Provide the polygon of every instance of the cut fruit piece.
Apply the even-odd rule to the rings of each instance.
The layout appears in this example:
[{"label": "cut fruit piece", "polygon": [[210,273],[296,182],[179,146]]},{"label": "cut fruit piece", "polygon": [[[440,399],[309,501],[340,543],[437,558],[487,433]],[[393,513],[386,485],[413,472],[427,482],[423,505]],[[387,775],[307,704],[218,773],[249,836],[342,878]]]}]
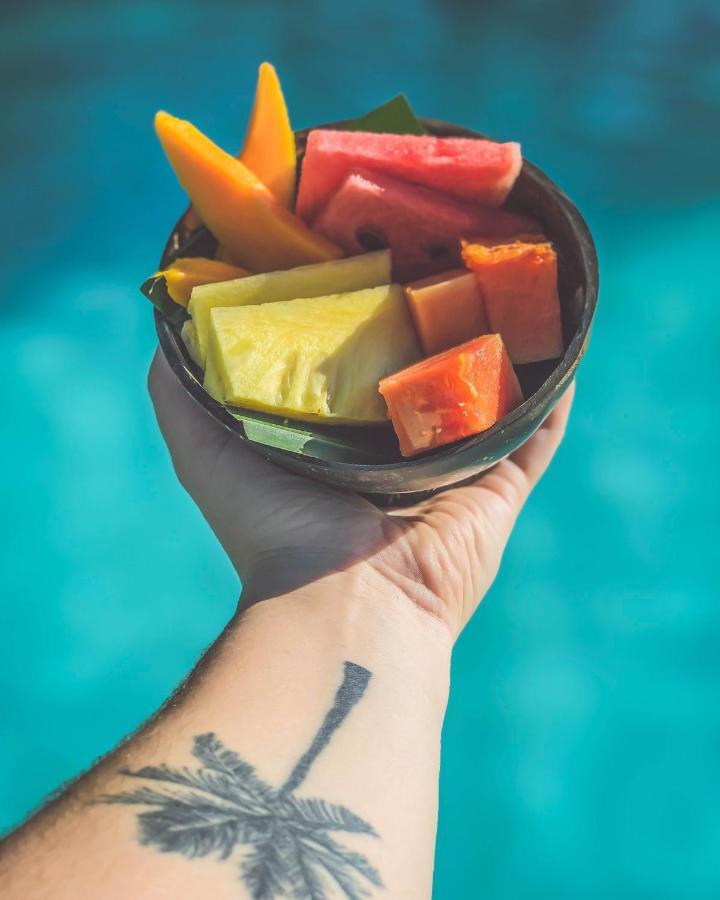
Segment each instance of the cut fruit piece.
[{"label": "cut fruit piece", "polygon": [[205,365],[203,386],[206,392],[214,399],[220,403],[225,403],[225,389],[220,367],[221,363],[219,353],[215,351],[213,344],[213,348],[208,352]]},{"label": "cut fruit piece", "polygon": [[389,414],[398,439],[402,455],[408,457],[484,431],[522,402],[522,393],[510,359],[499,334],[482,336],[453,349],[422,361],[381,381],[380,390],[387,403]]},{"label": "cut fruit piece", "polygon": [[200,285],[244,277],[250,274],[247,270],[221,261],[198,257],[178,258],[166,269],[157,273],[155,277],[164,277],[168,294],[177,304],[187,307],[193,288]]},{"label": "cut fruit piece", "polygon": [[474,235],[466,239],[464,243],[471,244],[480,244],[486,247],[493,247],[501,244],[514,243],[520,242],[530,244],[536,244],[549,243],[548,237],[540,232],[530,232],[526,233],[516,233],[512,234],[512,241],[509,241],[507,234],[492,234]]},{"label": "cut fruit piece", "polygon": [[278,77],[272,64],[264,62],[260,66],[253,110],[240,160],[260,179],[282,206],[292,209],[295,194],[296,174],[296,151],[294,134],[291,127],[287,109]]},{"label": "cut fruit piece", "polygon": [[339,249],[326,239],[308,229],[301,220],[279,204],[260,180],[240,161],[222,150],[188,122],[178,119],[160,111],[155,118],[156,131],[170,163],[201,219],[236,263],[255,271],[269,271],[333,259],[343,255]]},{"label": "cut fruit piece", "polygon": [[394,278],[399,281],[407,281],[443,271],[460,264],[460,238],[478,234],[500,234],[507,238],[533,229],[534,223],[526,217],[491,208],[474,206],[440,193],[390,176],[358,170],[350,173],[315,222],[314,228],[340,246],[346,253],[353,254],[388,246],[392,249]]},{"label": "cut fruit piece", "polygon": [[391,280],[391,261],[389,249],[355,257],[252,276],[196,289],[193,293],[188,309],[193,318],[197,330],[200,358],[204,362],[210,325],[210,309],[217,307],[230,307],[289,300],[301,297],[306,298],[354,291],[388,284]]},{"label": "cut fruit piece", "polygon": [[405,288],[406,299],[425,355],[430,356],[490,332],[480,290],[474,275],[465,269],[458,269],[408,284]]},{"label": "cut fruit piece", "polygon": [[464,243],[462,253],[467,266],[474,272],[481,290],[491,330],[501,334],[513,362],[518,364],[535,362],[563,356],[563,341],[560,306],[557,285],[557,256],[550,243],[529,243],[518,241],[489,247],[479,243]]},{"label": "cut fruit piece", "polygon": [[351,169],[360,168],[396,177],[450,194],[467,201],[498,207],[505,200],[521,169],[522,159],[520,145],[516,143],[500,143],[477,139],[335,131],[316,129],[309,133],[301,173],[296,212],[307,221],[311,223]]},{"label": "cut fruit piece", "polygon": [[385,405],[378,391],[378,380],[419,358],[420,352],[400,285],[385,286],[330,296],[212,310],[205,387],[230,405],[251,408],[289,417],[333,424],[364,424],[386,421]]},{"label": "cut fruit piece", "polygon": [[197,338],[197,332],[194,324],[190,318],[183,323],[181,331],[181,336],[188,352],[190,356],[197,365],[202,365],[199,350]]}]

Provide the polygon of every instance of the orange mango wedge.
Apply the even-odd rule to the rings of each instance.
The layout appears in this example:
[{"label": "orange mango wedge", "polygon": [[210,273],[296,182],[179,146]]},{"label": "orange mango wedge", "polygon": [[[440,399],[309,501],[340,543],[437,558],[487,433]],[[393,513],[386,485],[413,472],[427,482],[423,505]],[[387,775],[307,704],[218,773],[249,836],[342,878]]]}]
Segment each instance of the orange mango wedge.
[{"label": "orange mango wedge", "polygon": [[164,277],[168,293],[171,299],[183,307],[187,307],[193,288],[202,285],[237,279],[250,274],[247,270],[222,261],[204,258],[187,257],[177,259],[166,269],[156,274]]},{"label": "orange mango wedge", "polygon": [[289,209],[293,208],[296,183],[296,151],[294,134],[291,127],[287,108],[276,71],[271,64],[264,62],[259,69],[254,105],[240,159],[263,183],[281,205]]},{"label": "orange mango wedge", "polygon": [[339,258],[343,253],[335,244],[312,231],[297,217],[278,202],[259,178],[238,159],[225,152],[190,123],[159,111],[155,118],[155,128],[166,156],[199,216],[227,252],[233,263],[257,272],[271,271]]}]

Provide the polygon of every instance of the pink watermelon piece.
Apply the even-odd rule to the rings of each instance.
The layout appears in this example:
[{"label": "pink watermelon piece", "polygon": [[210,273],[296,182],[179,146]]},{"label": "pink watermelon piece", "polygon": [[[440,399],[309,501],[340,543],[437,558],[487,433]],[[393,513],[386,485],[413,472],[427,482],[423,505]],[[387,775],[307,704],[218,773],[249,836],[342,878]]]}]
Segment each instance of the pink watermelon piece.
[{"label": "pink watermelon piece", "polygon": [[313,227],[338,245],[350,256],[385,247],[391,247],[394,279],[401,281],[409,281],[447,270],[460,264],[460,238],[490,236],[508,239],[522,232],[537,230],[537,225],[527,217],[492,208],[474,206],[435,191],[390,176],[359,170],[349,173],[336,193],[332,196]]},{"label": "pink watermelon piece", "polygon": [[489,140],[334,131],[318,129],[309,133],[301,174],[296,212],[307,222],[311,223],[351,169],[359,168],[400,178],[447,193],[466,201],[498,207],[507,197],[523,165],[519,143],[497,143]]}]

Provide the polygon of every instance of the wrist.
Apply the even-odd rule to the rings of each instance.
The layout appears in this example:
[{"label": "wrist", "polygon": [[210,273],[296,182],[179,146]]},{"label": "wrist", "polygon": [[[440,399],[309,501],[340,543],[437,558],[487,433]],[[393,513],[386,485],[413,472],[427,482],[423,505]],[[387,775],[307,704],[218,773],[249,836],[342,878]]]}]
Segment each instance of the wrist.
[{"label": "wrist", "polygon": [[271,552],[257,555],[248,564],[242,577],[243,586],[241,608],[246,608],[261,601],[293,593],[302,594],[304,589],[314,592],[332,593],[332,588],[338,595],[392,597],[401,600],[445,626],[445,630],[455,638],[455,629],[449,620],[447,603],[424,584],[411,560],[407,560],[402,553],[389,550],[349,564],[347,555],[319,548],[311,549],[304,548]]},{"label": "wrist", "polygon": [[307,642],[308,652],[324,654],[335,652],[344,658],[365,665],[373,671],[390,670],[403,681],[410,680],[444,709],[447,697],[453,636],[451,629],[435,611],[433,601],[409,579],[406,584],[393,573],[364,561],[338,571],[325,571],[313,580],[307,580],[308,574],[318,569],[320,560],[305,558],[297,568],[289,558],[285,567],[268,560],[254,567],[244,586],[237,624],[256,617],[275,619],[278,628],[293,634],[297,640]]}]

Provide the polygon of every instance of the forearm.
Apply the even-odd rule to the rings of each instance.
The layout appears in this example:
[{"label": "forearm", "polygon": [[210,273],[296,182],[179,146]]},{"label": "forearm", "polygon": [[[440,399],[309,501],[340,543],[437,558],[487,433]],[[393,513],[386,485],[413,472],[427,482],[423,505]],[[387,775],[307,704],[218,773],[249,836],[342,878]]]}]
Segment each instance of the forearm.
[{"label": "forearm", "polygon": [[[43,889],[54,897],[337,897],[373,895],[380,880],[388,897],[422,898],[430,895],[436,816],[440,733],[447,695],[451,638],[448,629],[363,565],[250,607],[232,624],[180,694],[159,717],[79,783],[60,803],[30,824],[5,847],[3,879],[11,898],[42,896]],[[147,772],[152,778],[120,774],[152,766],[191,770],[169,783],[159,771]],[[207,756],[218,753],[210,733],[240,759],[218,764]],[[252,592],[267,593],[262,584],[255,585]],[[256,769],[252,777],[239,760]],[[312,797],[324,804],[302,803]],[[227,764],[234,772],[219,771]]]}]

